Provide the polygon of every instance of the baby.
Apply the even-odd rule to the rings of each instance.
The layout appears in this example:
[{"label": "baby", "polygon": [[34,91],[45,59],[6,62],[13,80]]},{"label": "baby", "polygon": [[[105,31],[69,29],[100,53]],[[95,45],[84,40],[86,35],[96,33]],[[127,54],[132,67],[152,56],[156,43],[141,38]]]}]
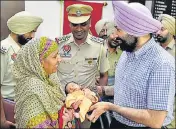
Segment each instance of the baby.
[{"label": "baby", "polygon": [[80,119],[82,123],[85,119],[85,116],[87,113],[91,105],[97,102],[98,102],[98,98],[95,93],[91,91],[91,90],[87,88],[81,89],[81,86],[75,83],[75,82],[71,82],[67,84],[66,84],[65,88],[65,92],[67,95],[65,103],[67,108],[73,108],[75,102],[81,101],[81,104],[79,106],[79,116],[78,116]]}]

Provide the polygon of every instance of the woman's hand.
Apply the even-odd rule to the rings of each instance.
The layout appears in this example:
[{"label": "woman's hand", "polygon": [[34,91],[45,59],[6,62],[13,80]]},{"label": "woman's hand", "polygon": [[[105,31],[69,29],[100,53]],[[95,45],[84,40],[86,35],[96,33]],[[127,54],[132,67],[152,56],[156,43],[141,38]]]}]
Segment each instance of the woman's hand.
[{"label": "woman's hand", "polygon": [[65,108],[63,114],[62,119],[63,117],[64,123],[68,123],[74,119],[74,110],[73,109],[69,109]]}]

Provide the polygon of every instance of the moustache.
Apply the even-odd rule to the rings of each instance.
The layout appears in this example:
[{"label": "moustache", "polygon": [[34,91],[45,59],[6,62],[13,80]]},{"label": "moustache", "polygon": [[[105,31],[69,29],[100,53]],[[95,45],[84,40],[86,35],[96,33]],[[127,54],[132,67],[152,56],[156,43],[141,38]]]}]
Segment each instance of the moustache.
[{"label": "moustache", "polygon": [[117,46],[118,46],[123,43],[122,39],[118,37],[113,40],[112,41],[113,44]]},{"label": "moustache", "polygon": [[157,35],[156,38],[164,38],[160,35]]},{"label": "moustache", "polygon": [[99,38],[106,39],[109,37],[107,35],[104,35]]}]

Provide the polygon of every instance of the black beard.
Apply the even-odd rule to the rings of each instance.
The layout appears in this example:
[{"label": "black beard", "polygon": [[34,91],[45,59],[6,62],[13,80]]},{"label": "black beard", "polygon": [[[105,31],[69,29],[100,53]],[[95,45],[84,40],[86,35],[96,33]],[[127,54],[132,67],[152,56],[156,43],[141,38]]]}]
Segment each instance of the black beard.
[{"label": "black beard", "polygon": [[129,52],[133,52],[135,49],[137,45],[137,41],[138,43],[137,37],[134,37],[134,41],[129,44],[128,42],[118,37],[117,39],[116,37],[117,42],[119,40],[120,43],[121,41],[120,46],[121,50],[124,51]]},{"label": "black beard", "polygon": [[112,48],[118,48],[116,47],[120,45],[118,44],[114,41],[110,41],[112,42],[108,42],[109,47]]},{"label": "black beard", "polygon": [[157,36],[157,41],[162,44],[166,42],[167,41],[167,37]]},{"label": "black beard", "polygon": [[33,38],[26,38],[22,35],[18,35],[17,37],[18,41],[19,44],[24,45]]},{"label": "black beard", "polygon": [[105,39],[109,38],[108,37],[107,35],[103,35],[101,36],[100,37],[100,38]]}]

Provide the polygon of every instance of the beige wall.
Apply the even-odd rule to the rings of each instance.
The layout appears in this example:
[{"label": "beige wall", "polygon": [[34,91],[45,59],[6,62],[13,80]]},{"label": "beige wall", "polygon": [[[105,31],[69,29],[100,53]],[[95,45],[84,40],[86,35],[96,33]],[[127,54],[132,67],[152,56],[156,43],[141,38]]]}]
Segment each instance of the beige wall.
[{"label": "beige wall", "polygon": [[25,9],[25,1],[1,1],[1,40],[6,38],[8,36],[9,32],[8,27],[7,29],[7,24],[6,24],[8,19],[16,13],[22,11],[26,10]]}]

